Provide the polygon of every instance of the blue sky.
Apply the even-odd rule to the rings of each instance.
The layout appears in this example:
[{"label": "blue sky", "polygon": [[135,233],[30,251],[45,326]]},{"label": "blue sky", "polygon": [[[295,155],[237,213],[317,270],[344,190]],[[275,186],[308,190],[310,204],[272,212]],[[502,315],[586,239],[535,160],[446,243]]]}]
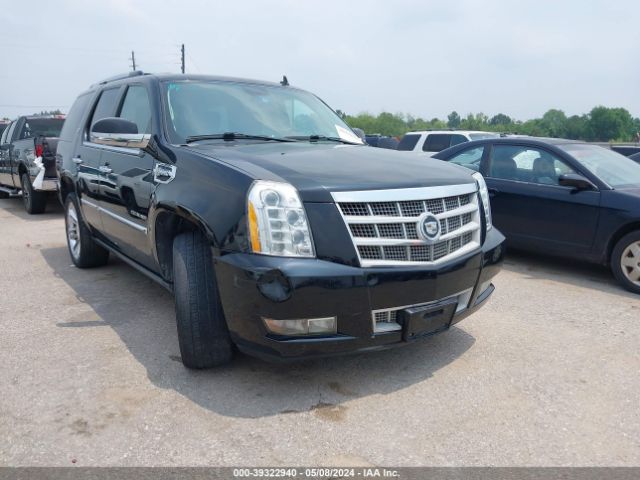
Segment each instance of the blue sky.
[{"label": "blue sky", "polygon": [[560,108],[568,114],[583,114],[596,105],[621,106],[640,117],[640,28],[640,5],[630,0],[503,1],[499,0],[421,1],[224,1],[71,0],[18,2],[0,1],[0,51],[3,67],[0,71],[0,116],[14,116],[57,106],[66,110],[78,93],[97,80],[129,69],[129,53],[134,49],[139,67],[146,71],[179,71],[179,43],[186,43],[188,72],[277,80],[285,73],[292,84],[316,93],[335,108],[351,113],[388,111],[409,113],[425,118],[444,117],[451,111],[495,114],[500,112],[521,119],[539,116],[550,108]]}]

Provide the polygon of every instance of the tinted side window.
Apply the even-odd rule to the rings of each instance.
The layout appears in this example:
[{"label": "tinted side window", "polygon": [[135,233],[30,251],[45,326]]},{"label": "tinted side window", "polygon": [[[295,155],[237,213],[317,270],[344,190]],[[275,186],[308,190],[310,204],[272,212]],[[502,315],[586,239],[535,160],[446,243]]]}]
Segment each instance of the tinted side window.
[{"label": "tinted side window", "polygon": [[64,118],[30,118],[25,120],[20,135],[20,139],[26,139],[35,137],[40,135],[48,137],[59,137],[62,126],[64,122]]},{"label": "tinted side window", "polygon": [[452,146],[467,142],[467,138],[463,135],[457,134],[451,135],[451,139],[450,146]]},{"label": "tinted side window", "polygon": [[465,150],[457,154],[449,159],[450,162],[469,168],[475,171],[480,171],[480,166],[482,158],[484,151],[484,146],[480,146],[475,148]]},{"label": "tinted side window", "polygon": [[126,93],[119,117],[126,119],[136,124],[138,128],[138,133],[151,133],[151,113],[150,104],[146,88],[140,85],[135,85],[129,87]]},{"label": "tinted side window", "polygon": [[91,128],[95,122],[101,119],[109,117],[114,117],[117,106],[117,102],[119,98],[119,88],[113,88],[108,90],[104,90],[101,95],[95,108],[89,127]]},{"label": "tinted side window", "polygon": [[0,145],[5,144],[9,129],[8,126],[7,124],[6,129],[4,125],[2,135],[0,138]]},{"label": "tinted side window", "polygon": [[415,147],[421,135],[419,134],[405,134],[401,140],[398,145],[397,150],[406,151],[412,151]]},{"label": "tinted side window", "polygon": [[423,146],[423,151],[434,152],[438,152],[443,150],[449,147],[451,142],[452,134],[429,134]]},{"label": "tinted side window", "polygon": [[492,152],[488,177],[548,185],[559,185],[559,176],[568,173],[575,173],[573,169],[555,155],[544,150],[523,146],[495,145]]},{"label": "tinted side window", "polygon": [[5,143],[10,143],[12,140],[13,134],[17,125],[18,121],[14,121],[7,129],[7,136],[5,140]]},{"label": "tinted side window", "polygon": [[86,94],[77,98],[70,110],[63,125],[60,135],[61,140],[66,141],[72,141],[72,138],[80,127],[80,123],[82,119],[90,99],[90,94]]}]

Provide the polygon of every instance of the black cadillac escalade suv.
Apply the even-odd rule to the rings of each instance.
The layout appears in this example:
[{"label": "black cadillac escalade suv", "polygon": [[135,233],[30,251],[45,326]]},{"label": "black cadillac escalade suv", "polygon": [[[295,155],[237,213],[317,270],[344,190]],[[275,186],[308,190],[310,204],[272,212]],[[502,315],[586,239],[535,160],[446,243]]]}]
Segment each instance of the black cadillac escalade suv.
[{"label": "black cadillac escalade suv", "polygon": [[184,365],[200,369],[229,361],[236,345],[240,350],[266,358],[290,358],[336,354],[393,347],[444,330],[476,310],[495,290],[490,279],[497,273],[503,258],[503,237],[491,224],[488,194],[482,175],[456,165],[409,157],[387,150],[367,147],[339,117],[316,96],[291,86],[257,81],[192,75],[151,75],[135,72],[98,83],[78,97],[66,119],[57,150],[57,163],[69,251],[75,265],[82,268],[103,265],[111,252],[174,292],[179,342]]}]

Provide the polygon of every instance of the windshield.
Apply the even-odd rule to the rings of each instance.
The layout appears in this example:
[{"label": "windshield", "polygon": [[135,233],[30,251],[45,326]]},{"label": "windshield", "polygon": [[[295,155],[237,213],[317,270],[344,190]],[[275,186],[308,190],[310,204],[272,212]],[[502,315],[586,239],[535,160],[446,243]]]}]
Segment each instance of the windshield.
[{"label": "windshield", "polygon": [[609,149],[594,145],[578,144],[557,145],[571,155],[595,175],[613,188],[621,188],[635,186],[640,186],[640,165],[632,160]]},{"label": "windshield", "polygon": [[469,136],[471,140],[477,140],[493,138],[499,137],[499,134],[491,133],[470,133]]},{"label": "windshield", "polygon": [[277,138],[306,138],[313,136],[335,138],[358,144],[363,143],[340,118],[320,100],[312,94],[288,87],[283,87],[213,81],[177,81],[165,83],[163,89],[167,115],[167,132],[172,143],[183,144],[189,138],[201,135],[212,135],[233,132],[241,134],[263,136]]}]

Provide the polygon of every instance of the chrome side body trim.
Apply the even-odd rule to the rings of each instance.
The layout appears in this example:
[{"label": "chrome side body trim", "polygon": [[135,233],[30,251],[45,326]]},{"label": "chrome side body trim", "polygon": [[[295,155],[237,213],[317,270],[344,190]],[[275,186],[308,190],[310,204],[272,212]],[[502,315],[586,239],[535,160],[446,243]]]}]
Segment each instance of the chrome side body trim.
[{"label": "chrome side body trim", "polygon": [[103,213],[128,226],[146,235],[148,232],[147,228],[137,224],[136,223],[118,215],[88,200],[82,198],[81,200],[82,204],[97,209],[101,213]]},{"label": "chrome side body trim", "polygon": [[137,148],[130,148],[119,146],[113,146],[103,145],[88,141],[83,141],[83,146],[89,147],[111,151],[121,153],[125,153],[133,155],[140,155],[141,150]]}]

